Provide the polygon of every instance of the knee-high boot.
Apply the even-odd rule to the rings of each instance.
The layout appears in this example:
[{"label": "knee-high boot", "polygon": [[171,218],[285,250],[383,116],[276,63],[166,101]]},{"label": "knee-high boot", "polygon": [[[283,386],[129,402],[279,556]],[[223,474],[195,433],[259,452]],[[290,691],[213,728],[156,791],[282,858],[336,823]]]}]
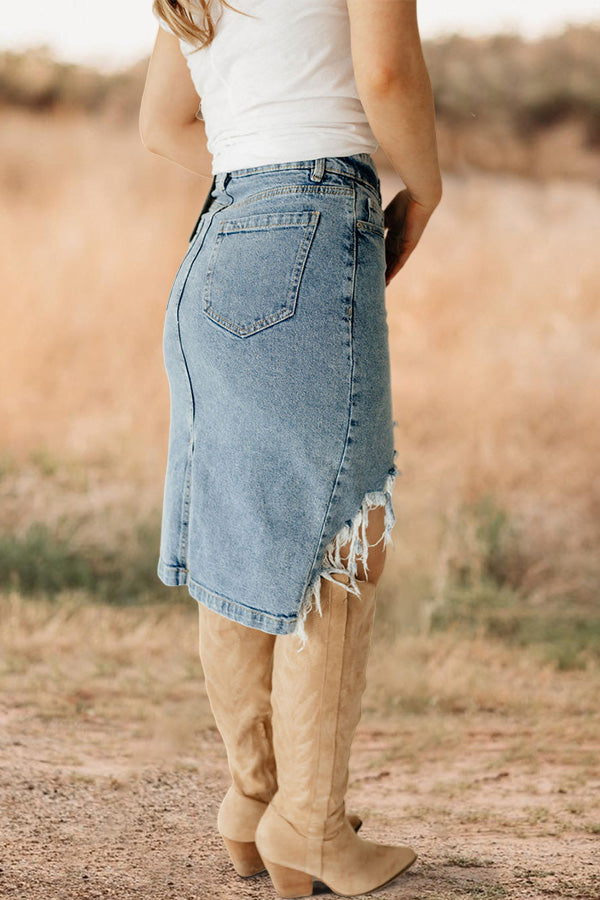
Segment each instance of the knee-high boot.
[{"label": "knee-high boot", "polygon": [[410,847],[379,844],[361,839],[349,825],[345,813],[345,795],[348,783],[350,748],[360,717],[373,624],[376,585],[360,581],[361,597],[347,591],[347,577],[338,575],[335,583],[322,579],[322,617],[315,612],[305,620],[307,643],[301,653],[294,635],[277,636],[275,644],[272,693],[273,735],[279,787],[259,823],[254,840],[279,895],[286,898],[311,896],[314,878],[325,883],[333,892],[347,896],[366,893],[390,882],[413,863],[417,856]]},{"label": "knee-high boot", "polygon": [[[271,681],[275,636],[230,620],[199,603],[199,651],[210,706],[226,749],[232,782],[219,808],[217,824],[237,873],[246,878],[264,870],[265,866],[255,846],[255,830],[277,787],[276,767],[272,741]],[[358,816],[350,816],[351,827],[358,829],[362,823]]]},{"label": "knee-high boot", "polygon": [[270,695],[272,664],[275,636],[237,623],[199,604],[199,650],[208,699],[219,731],[225,745],[232,782],[219,808],[217,824],[238,874],[246,877],[264,870],[264,865],[256,849],[254,841],[256,826],[276,789],[276,768],[272,744]]}]

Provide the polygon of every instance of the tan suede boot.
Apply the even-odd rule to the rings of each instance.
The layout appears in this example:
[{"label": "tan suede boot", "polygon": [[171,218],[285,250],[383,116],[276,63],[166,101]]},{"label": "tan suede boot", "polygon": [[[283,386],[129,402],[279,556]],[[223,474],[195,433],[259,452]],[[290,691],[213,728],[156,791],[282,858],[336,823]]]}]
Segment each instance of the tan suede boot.
[{"label": "tan suede boot", "polygon": [[275,762],[272,744],[270,699],[272,663],[275,636],[234,622],[199,603],[199,650],[209,702],[219,731],[225,745],[232,782],[221,804],[218,815],[218,826],[237,872],[245,878],[265,869],[254,842],[256,826],[277,787]]},{"label": "tan suede boot", "polygon": [[375,607],[375,585],[361,581],[361,598],[346,590],[347,576],[335,575],[339,584],[322,579],[322,618],[315,610],[306,620],[307,645],[298,653],[299,643],[294,635],[278,636],[275,644],[272,697],[274,744],[279,788],[257,826],[255,842],[280,897],[293,898],[313,895],[313,878],[325,883],[332,892],[346,896],[361,895],[389,883],[414,862],[417,856],[410,847],[379,844],[361,839],[349,825],[345,813],[345,795],[348,783],[350,748],[360,718]]},{"label": "tan suede boot", "polygon": [[[275,636],[230,620],[199,603],[199,650],[209,702],[219,731],[225,745],[232,782],[220,806],[217,823],[237,874],[247,878],[265,870],[265,866],[256,848],[254,839],[257,825],[277,787],[276,768],[272,742],[271,715],[271,683]],[[351,827],[358,829],[362,823],[358,816],[351,816]]]}]

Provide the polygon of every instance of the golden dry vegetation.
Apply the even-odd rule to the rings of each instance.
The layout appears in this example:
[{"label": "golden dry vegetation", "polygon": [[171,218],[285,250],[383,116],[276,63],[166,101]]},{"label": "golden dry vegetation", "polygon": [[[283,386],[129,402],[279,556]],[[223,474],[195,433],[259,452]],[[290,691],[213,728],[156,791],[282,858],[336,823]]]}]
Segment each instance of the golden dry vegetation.
[{"label": "golden dry vegetation", "polygon": [[[561,31],[531,41],[514,32],[472,38],[455,32],[422,43],[434,93],[440,155],[445,170],[461,172],[470,167],[493,172],[511,172],[533,178],[561,175],[599,180],[600,174],[599,152],[600,144],[600,20],[586,24],[566,24]],[[47,46],[39,45],[22,52],[0,51],[0,109],[15,106],[43,114],[60,110],[81,111],[110,122],[130,122],[136,119],[147,65],[147,59],[105,74],[86,66],[56,61]]]},{"label": "golden dry vegetation", "polygon": [[[600,378],[598,316],[598,259],[594,252],[599,206],[597,189],[585,181],[554,179],[542,182],[470,171],[464,174],[446,173],[444,197],[414,255],[389,288],[388,302],[399,459],[403,472],[396,489],[398,523],[382,596],[386,613],[424,628],[451,621],[475,624],[502,637],[547,642],[543,623],[566,626],[563,664],[585,665],[595,654],[600,576],[597,395]],[[65,112],[49,120],[14,109],[5,113],[0,143],[4,164],[0,186],[6,213],[0,226],[0,267],[3,289],[0,323],[3,345],[0,360],[3,476],[2,532],[18,536],[22,547],[3,545],[7,560],[45,544],[47,569],[69,549],[49,545],[55,533],[75,546],[131,548],[126,568],[152,593],[152,551],[161,496],[168,423],[168,389],[162,361],[162,324],[168,293],[209,182],[144,151],[134,125],[98,128],[95,119]],[[117,585],[116,562],[105,553],[96,566],[64,577],[64,587],[85,585],[104,573],[104,585],[120,595],[133,589],[127,580]],[[382,168],[384,203],[401,184]],[[19,583],[35,580],[30,567],[11,564]]]}]

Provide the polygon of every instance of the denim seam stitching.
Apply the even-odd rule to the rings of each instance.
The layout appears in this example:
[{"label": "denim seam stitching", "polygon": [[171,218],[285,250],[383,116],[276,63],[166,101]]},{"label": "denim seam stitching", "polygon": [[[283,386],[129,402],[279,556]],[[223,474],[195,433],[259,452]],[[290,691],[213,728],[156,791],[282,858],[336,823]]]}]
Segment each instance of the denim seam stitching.
[{"label": "denim seam stitching", "polygon": [[300,194],[312,194],[326,193],[339,194],[351,197],[353,194],[352,188],[347,188],[337,185],[312,184],[310,185],[296,185],[284,186],[277,188],[269,188],[251,195],[230,205],[236,209],[255,201],[259,199],[267,199],[271,197],[278,196]]},{"label": "denim seam stitching", "polygon": [[384,236],[385,232],[383,228],[375,223],[363,220],[357,220],[356,224],[360,230],[369,231],[381,236]]},{"label": "denim seam stitching", "polygon": [[[234,169],[230,174],[232,180],[235,178],[258,177],[263,174],[275,172],[284,173],[287,171],[306,171],[310,174],[313,166],[299,165],[297,166],[286,166],[265,168],[261,167],[259,171],[252,170],[236,174]],[[377,195],[377,190],[373,184],[360,176],[352,172],[326,167],[324,177],[330,174],[336,174],[351,179],[355,182],[360,183],[374,191]]]},{"label": "denim seam stitching", "polygon": [[[251,174],[255,171],[260,171],[275,168],[279,169],[296,168],[303,168],[310,169],[314,168],[315,163],[320,157],[316,157],[312,159],[298,159],[289,161],[271,162],[248,167],[240,167],[232,170],[226,173],[230,176]],[[353,154],[347,154],[362,160],[367,161],[372,160],[372,156],[370,152],[366,151],[359,151]],[[326,160],[335,158],[330,156],[321,158]]]},{"label": "denim seam stitching", "polygon": [[[303,585],[299,607],[301,605],[310,582],[312,573],[317,563],[319,563],[325,549],[323,545],[323,537],[330,518],[330,513],[343,470],[348,447],[353,416],[352,412],[354,401],[354,383],[355,367],[353,339],[352,316],[349,320],[350,338],[350,380],[346,431],[343,448],[321,528],[315,553]],[[350,294],[350,306],[354,309],[354,297],[356,278],[357,253],[355,232],[353,228],[353,255],[352,282]],[[356,216],[356,192],[353,192],[354,196],[353,213],[354,221]]]},{"label": "denim seam stitching", "polygon": [[[223,219],[219,224],[219,228],[218,233],[229,234],[234,234],[240,232],[244,232],[263,231],[272,229],[283,228],[306,227],[312,223],[312,218],[317,211],[312,210],[299,213],[258,214],[250,216],[234,219]],[[255,219],[262,219],[263,216],[280,218],[282,220],[263,224],[258,221],[253,222],[248,220]],[[296,221],[283,221],[283,217],[296,217]]]},{"label": "denim seam stitching", "polygon": [[189,368],[183,345],[181,334],[180,309],[183,294],[195,260],[203,245],[208,226],[201,239],[195,245],[195,251],[191,254],[187,271],[183,279],[175,311],[175,319],[177,327],[177,334],[180,353],[186,373],[191,403],[191,420],[189,424],[190,434],[184,479],[184,487],[180,520],[179,525],[179,549],[180,559],[184,559],[187,552],[187,546],[189,522],[189,511],[191,503],[191,492],[192,466],[194,446],[195,400]]},{"label": "denim seam stitching", "polygon": [[247,605],[211,590],[190,575],[189,571],[186,567],[169,565],[161,561],[161,564],[164,569],[174,572],[178,574],[183,573],[185,576],[185,582],[181,586],[195,587],[200,589],[207,594],[232,605],[275,621],[285,621],[294,622],[297,617],[296,615],[288,616],[284,614],[278,615],[274,615],[264,610]]},{"label": "denim seam stitching", "polygon": [[179,534],[179,558],[183,560],[187,555],[187,549],[189,518],[189,514],[191,497],[192,464],[194,443],[193,434],[193,424],[191,426],[184,475],[184,486],[182,494],[182,503]]}]

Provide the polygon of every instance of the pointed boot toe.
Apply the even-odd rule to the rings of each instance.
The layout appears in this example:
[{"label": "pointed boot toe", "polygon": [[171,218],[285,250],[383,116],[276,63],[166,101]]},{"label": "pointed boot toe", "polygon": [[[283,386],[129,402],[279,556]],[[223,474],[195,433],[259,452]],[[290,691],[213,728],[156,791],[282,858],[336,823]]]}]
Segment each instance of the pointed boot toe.
[{"label": "pointed boot toe", "polygon": [[409,846],[381,844],[359,838],[347,820],[336,835],[321,841],[318,853],[314,853],[314,841],[301,834],[270,805],[257,828],[256,845],[272,880],[275,889],[280,897],[291,898],[311,896],[313,892],[313,881],[317,880],[325,884],[332,893],[348,897],[361,895],[380,888],[388,884],[409,868],[418,857]]}]

